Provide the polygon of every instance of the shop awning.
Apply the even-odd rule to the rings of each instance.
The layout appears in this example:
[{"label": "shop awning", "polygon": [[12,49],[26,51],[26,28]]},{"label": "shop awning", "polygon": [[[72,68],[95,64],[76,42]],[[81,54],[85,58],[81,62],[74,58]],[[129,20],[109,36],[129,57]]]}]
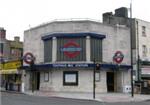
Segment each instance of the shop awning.
[{"label": "shop awning", "polygon": [[18,74],[18,70],[16,69],[11,69],[7,70],[0,70],[0,74]]},{"label": "shop awning", "polygon": [[5,62],[2,64],[0,64],[0,74],[18,74],[18,68],[21,67],[21,61],[19,60],[14,60],[16,61],[11,61]]},{"label": "shop awning", "polygon": [[150,66],[144,66],[146,67],[142,67],[141,70],[141,74],[144,75],[150,75]]},{"label": "shop awning", "polygon": [[141,77],[148,78],[150,78],[150,74],[142,74]]}]

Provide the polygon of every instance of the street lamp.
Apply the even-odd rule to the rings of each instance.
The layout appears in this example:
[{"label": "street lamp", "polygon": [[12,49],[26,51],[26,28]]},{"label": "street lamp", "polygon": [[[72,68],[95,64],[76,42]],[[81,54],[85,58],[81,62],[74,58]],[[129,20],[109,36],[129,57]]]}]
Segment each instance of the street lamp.
[{"label": "street lamp", "polygon": [[133,38],[132,31],[132,0],[131,0],[130,7],[130,40],[131,54],[131,96],[134,97],[134,89],[133,76],[133,52],[132,49],[133,51],[132,46],[133,48],[132,43],[133,45],[132,40],[132,36]]},{"label": "street lamp", "polygon": [[96,69],[95,71],[96,67],[96,63],[95,62],[96,62],[94,57],[93,63],[94,63],[93,74],[93,99],[95,99],[95,73]]}]

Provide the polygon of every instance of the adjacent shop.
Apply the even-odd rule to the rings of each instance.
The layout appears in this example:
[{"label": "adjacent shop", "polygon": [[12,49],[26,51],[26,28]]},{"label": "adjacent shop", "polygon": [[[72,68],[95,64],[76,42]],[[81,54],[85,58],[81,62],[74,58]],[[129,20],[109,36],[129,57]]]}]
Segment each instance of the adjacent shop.
[{"label": "adjacent shop", "polygon": [[21,71],[19,69],[21,66],[21,61],[17,60],[14,61],[4,62],[0,64],[0,69],[1,67],[0,71],[1,77],[1,88],[2,88],[6,90],[15,91],[20,91],[21,85]]},{"label": "adjacent shop", "polygon": [[148,62],[144,61],[143,63],[142,61],[141,74],[141,93],[146,94],[150,94],[150,62]]}]

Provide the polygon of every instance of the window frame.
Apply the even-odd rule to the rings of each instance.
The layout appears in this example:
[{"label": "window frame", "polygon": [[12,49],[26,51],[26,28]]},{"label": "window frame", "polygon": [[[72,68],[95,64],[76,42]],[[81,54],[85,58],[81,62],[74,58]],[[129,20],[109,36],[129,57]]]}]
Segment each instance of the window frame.
[{"label": "window frame", "polygon": [[147,57],[148,50],[146,45],[142,45],[142,53],[143,57]]},{"label": "window frame", "polygon": [[146,27],[144,26],[142,26],[142,36],[145,37],[146,37]]},{"label": "window frame", "polygon": [[[78,71],[63,71],[63,86],[78,86]],[[69,75],[70,73],[70,75],[74,74],[75,76],[75,80],[77,81],[73,82],[66,82],[66,78],[65,78],[67,74]]]},{"label": "window frame", "polygon": [[4,50],[4,44],[2,43],[0,43],[0,53],[1,55],[0,56],[3,56]]}]

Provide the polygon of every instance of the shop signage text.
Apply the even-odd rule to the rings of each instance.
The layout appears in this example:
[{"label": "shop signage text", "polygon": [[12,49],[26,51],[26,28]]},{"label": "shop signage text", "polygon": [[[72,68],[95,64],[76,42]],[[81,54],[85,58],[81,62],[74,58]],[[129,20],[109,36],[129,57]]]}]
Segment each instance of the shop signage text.
[{"label": "shop signage text", "polygon": [[6,62],[0,65],[0,69],[8,70],[11,69],[16,69],[21,66],[21,61],[12,61],[10,62]]}]

